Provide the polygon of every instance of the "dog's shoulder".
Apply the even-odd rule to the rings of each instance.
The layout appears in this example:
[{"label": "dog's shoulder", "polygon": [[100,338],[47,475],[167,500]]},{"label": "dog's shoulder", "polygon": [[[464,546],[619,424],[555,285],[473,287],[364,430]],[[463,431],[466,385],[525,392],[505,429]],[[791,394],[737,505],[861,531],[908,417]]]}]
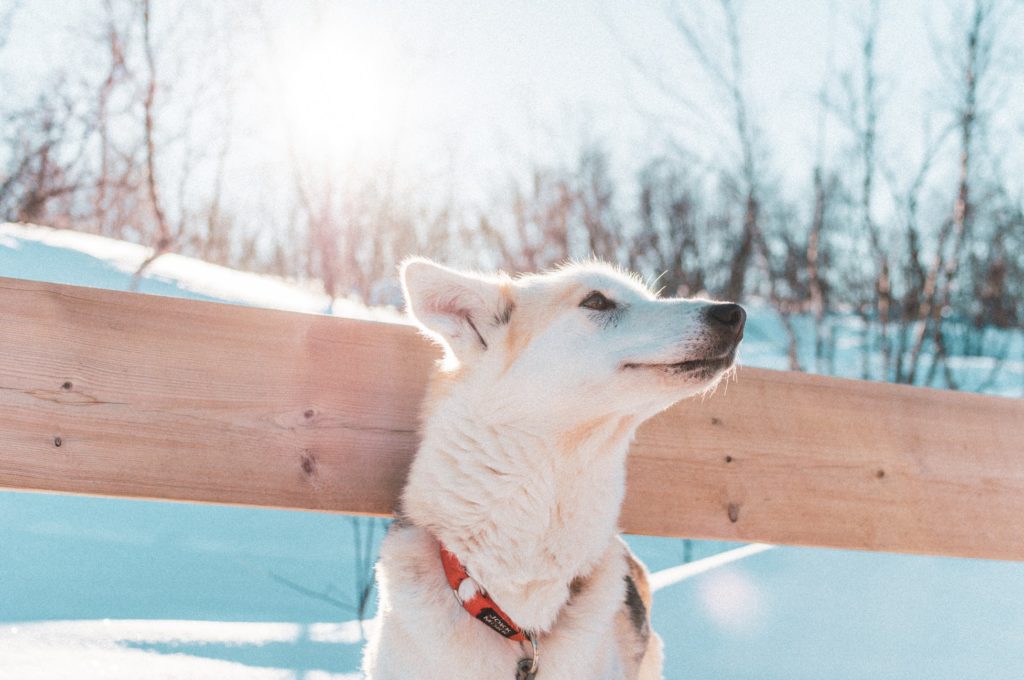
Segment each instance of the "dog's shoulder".
[{"label": "dog's shoulder", "polygon": [[380,545],[380,558],[378,562],[378,575],[386,578],[392,587],[402,584],[419,589],[424,587],[428,588],[444,582],[438,550],[439,546],[432,534],[424,529],[400,518],[392,522]]},{"label": "dog's shoulder", "polygon": [[649,584],[647,580],[646,570],[636,560],[630,560],[630,572],[625,576],[626,586],[626,593],[624,605],[632,625],[637,635],[646,641],[650,631],[650,625],[649,621],[651,600]]},{"label": "dog's shoulder", "polygon": [[652,641],[652,632],[650,620],[651,604],[651,593],[647,569],[620,538],[621,551],[626,567],[623,579],[625,583],[623,599],[619,610],[616,615],[616,626],[620,655],[626,671],[625,677],[633,678],[638,676],[639,670]]},{"label": "dog's shoulder", "polygon": [[652,595],[647,570],[645,566],[620,537],[619,540],[628,569],[625,576],[626,590],[624,605],[634,629],[645,638],[649,635],[650,623],[650,613],[652,602]]}]

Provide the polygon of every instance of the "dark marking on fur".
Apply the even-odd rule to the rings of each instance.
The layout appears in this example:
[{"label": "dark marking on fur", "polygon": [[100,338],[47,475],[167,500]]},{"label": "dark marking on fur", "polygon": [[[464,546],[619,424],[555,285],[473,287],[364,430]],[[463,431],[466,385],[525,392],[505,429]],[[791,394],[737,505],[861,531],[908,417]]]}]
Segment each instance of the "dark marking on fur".
[{"label": "dark marking on fur", "polygon": [[469,325],[472,329],[478,338],[482,346],[485,350],[488,349],[488,344],[480,333],[473,321],[471,316],[467,314],[464,318]]},{"label": "dark marking on fur", "polygon": [[304,418],[308,420],[313,418],[315,414],[315,410],[311,408],[310,409],[306,409],[304,412]]},{"label": "dark marking on fur", "polygon": [[316,456],[312,453],[308,451],[304,451],[301,457],[301,468],[306,475],[311,476],[316,473],[317,463]]},{"label": "dark marking on fur", "polygon": [[61,447],[63,443],[62,437],[58,436],[56,436],[53,441],[55,447]]},{"label": "dark marking on fur", "polygon": [[567,598],[563,606],[567,608],[574,606],[575,601],[586,588],[589,581],[588,577],[580,576],[576,576],[570,581],[568,589],[569,593]]},{"label": "dark marking on fur", "polygon": [[876,478],[878,479],[882,479],[884,478],[886,474],[884,470],[882,469],[878,469],[875,474]]},{"label": "dark marking on fur", "polygon": [[509,302],[502,311],[494,316],[494,325],[499,327],[503,325],[507,325],[510,322],[515,306],[514,302]]},{"label": "dark marking on fur", "polygon": [[722,424],[722,420],[720,418],[716,417],[712,417],[711,420],[711,424],[714,425],[720,425]]},{"label": "dark marking on fur", "polygon": [[727,464],[733,462],[734,458],[730,455],[726,455],[725,457],[725,461]]},{"label": "dark marking on fur", "polygon": [[65,381],[61,386],[62,390],[68,391],[72,389],[73,385],[71,381]]},{"label": "dark marking on fur", "polygon": [[740,506],[735,503],[729,503],[727,508],[727,512],[730,522],[734,523],[738,522]]},{"label": "dark marking on fur", "polygon": [[626,592],[624,602],[629,613],[631,623],[639,636],[645,643],[650,634],[647,616],[647,610],[636,584],[631,575],[627,574],[624,578],[626,582]]}]

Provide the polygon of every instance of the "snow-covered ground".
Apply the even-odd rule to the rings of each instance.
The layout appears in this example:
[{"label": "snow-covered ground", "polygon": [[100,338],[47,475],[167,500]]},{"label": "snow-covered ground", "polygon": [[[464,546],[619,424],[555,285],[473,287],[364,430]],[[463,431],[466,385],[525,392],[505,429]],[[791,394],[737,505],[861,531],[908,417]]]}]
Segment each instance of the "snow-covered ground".
[{"label": "snow-covered ground", "polygon": [[[151,249],[140,245],[85,233],[33,225],[0,223],[0,276],[117,290],[130,290],[133,274],[150,255]],[[352,318],[402,321],[401,315],[393,309],[371,308],[351,300],[332,299],[314,286],[305,286],[273,277],[239,271],[169,252],[154,260],[138,283],[136,292],[222,302],[300,312],[332,314]]]},{"label": "snow-covered ground", "polygon": [[[363,630],[352,611],[359,559],[354,519],[326,514],[0,492],[0,679],[280,678],[314,680],[356,677]],[[1024,569],[1009,563],[788,548],[739,547],[729,544],[630,536],[630,543],[655,573],[654,625],[666,640],[666,679],[809,680],[1019,678],[1024,664]],[[20,225],[0,225],[0,275],[125,290],[147,249],[93,236]],[[329,299],[314,289],[218,267],[177,255],[158,259],[140,283],[141,292],[353,316],[395,315]],[[770,310],[752,309],[742,357],[746,364],[785,368],[784,333]],[[1024,388],[1024,368],[1016,358],[1004,364],[993,391],[1018,396]],[[852,320],[841,334],[839,346],[856,350],[860,330]],[[858,376],[859,360],[841,354],[840,372]],[[988,360],[972,358],[979,376],[990,372]],[[680,566],[686,554],[699,562]]]},{"label": "snow-covered ground", "polygon": [[[285,648],[290,655],[301,653],[308,663],[321,664],[329,657],[328,665],[337,665],[336,659],[351,658],[362,637],[359,626],[354,624],[319,623],[315,624],[178,620],[115,620],[107,619],[23,623],[0,628],[0,644],[7,650],[0,654],[0,672],[5,677],[33,680],[76,677],[115,678],[156,678],[202,680],[226,680],[234,678],[265,680],[287,680],[296,677],[296,668],[278,668],[276,648]],[[321,670],[307,670],[300,676],[309,680],[356,679],[359,673],[333,673]]]}]

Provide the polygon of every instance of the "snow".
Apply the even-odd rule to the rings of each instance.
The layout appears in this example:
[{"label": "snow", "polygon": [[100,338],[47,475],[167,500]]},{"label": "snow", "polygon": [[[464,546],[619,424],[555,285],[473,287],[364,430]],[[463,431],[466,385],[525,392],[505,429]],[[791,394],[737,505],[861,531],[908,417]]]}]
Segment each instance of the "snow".
[{"label": "snow", "polygon": [[890,680],[962,680],[967,679],[1018,680],[1024,667],[1024,620],[1019,607],[1024,598],[1024,572],[1016,563],[795,548],[777,548],[702,574],[656,594],[652,623],[664,638],[670,663],[665,678],[751,680],[862,680],[869,677]]},{"label": "snow", "polygon": [[[112,680],[146,678],[339,680],[357,677],[364,627],[354,620],[355,580],[365,563],[352,518],[319,513],[4,492],[0,494],[0,679],[70,678]],[[695,541],[689,547],[695,562],[681,566],[685,549],[679,540],[632,536],[628,542],[655,573],[654,626],[666,640],[666,678],[758,680],[857,680],[869,677],[944,680],[1017,678],[1024,663],[1024,618],[1017,609],[1024,596],[1024,570],[1007,563]],[[151,252],[146,248],[96,236],[27,225],[0,224],[0,276],[127,290],[134,270]],[[316,313],[397,320],[396,313],[330,299],[315,287],[235,271],[173,254],[158,258],[140,282],[140,292]],[[786,368],[784,333],[771,310],[752,308],[741,358],[747,365]],[[840,374],[859,376],[860,327],[852,318],[840,328]],[[1024,362],[1015,359],[1004,364],[991,391],[1018,397],[1024,387]],[[957,367],[975,374],[979,385],[991,370],[991,360],[957,358]],[[798,331],[807,334],[807,320],[797,319]]]},{"label": "snow", "polygon": [[722,552],[706,558],[661,570],[650,575],[650,585],[653,593],[714,569],[720,568],[724,566],[771,549],[776,546],[765,544],[754,543]]},{"label": "snow", "polygon": [[[355,632],[344,639],[325,639],[318,633],[326,627],[335,628],[337,624],[249,623],[182,620],[105,620],[34,622],[0,627],[0,669],[10,677],[45,680],[72,676],[132,680],[143,678],[179,678],[219,680],[232,678],[285,680],[297,677],[296,669],[252,666],[244,660],[254,655],[264,655],[275,646],[359,644],[358,625],[348,625]],[[346,680],[358,678],[357,673],[333,673],[315,670],[302,674],[303,678]]]},{"label": "snow", "polygon": [[[151,248],[91,234],[34,225],[2,223],[0,227],[0,276],[119,290],[129,290],[133,273],[153,252]],[[350,318],[403,322],[403,317],[392,308],[370,308],[353,300],[331,298],[313,285],[303,285],[274,277],[243,272],[173,253],[166,253],[152,262],[139,284],[137,292],[224,302],[298,312],[333,314]]]}]

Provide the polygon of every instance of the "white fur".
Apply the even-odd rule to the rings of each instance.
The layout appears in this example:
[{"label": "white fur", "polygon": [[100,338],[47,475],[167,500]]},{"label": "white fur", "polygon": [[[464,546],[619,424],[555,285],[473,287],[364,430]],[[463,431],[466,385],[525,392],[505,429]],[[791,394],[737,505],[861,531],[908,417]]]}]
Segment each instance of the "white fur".
[{"label": "white fur", "polygon": [[[402,498],[402,521],[385,537],[377,570],[380,593],[380,629],[368,646],[363,669],[371,680],[445,679],[511,680],[526,647],[507,640],[467,614],[456,601],[444,577],[438,553],[439,541],[459,557],[473,578],[518,625],[539,635],[541,680],[660,679],[661,642],[651,633],[643,659],[628,650],[632,629],[623,605],[631,557],[618,535],[617,521],[625,489],[625,458],[637,425],[679,399],[711,389],[732,365],[737,337],[727,338],[705,319],[708,301],[659,299],[637,280],[602,264],[575,265],[556,272],[515,279],[462,274],[419,259],[404,264],[403,279],[409,311],[422,329],[444,345],[447,355],[424,406],[422,440]],[[596,311],[579,305],[594,290],[615,301],[616,310]],[[683,369],[673,365],[684,361],[717,358],[715,365]]]}]

